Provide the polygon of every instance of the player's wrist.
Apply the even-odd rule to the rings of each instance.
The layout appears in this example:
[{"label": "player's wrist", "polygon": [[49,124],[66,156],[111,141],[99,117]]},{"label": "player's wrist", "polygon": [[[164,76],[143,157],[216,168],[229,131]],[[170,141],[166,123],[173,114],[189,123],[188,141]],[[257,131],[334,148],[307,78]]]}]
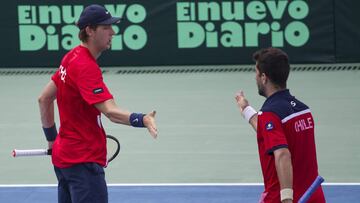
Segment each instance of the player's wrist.
[{"label": "player's wrist", "polygon": [[144,122],[144,118],[145,114],[141,113],[131,113],[130,117],[129,118],[130,125],[134,127],[138,127],[142,128],[145,127]]},{"label": "player's wrist", "polygon": [[44,128],[43,126],[43,131],[47,140],[47,141],[51,142],[55,140],[58,133],[57,132],[56,125],[54,122],[54,125],[48,128]]},{"label": "player's wrist", "polygon": [[280,197],[282,202],[286,200],[293,200],[293,189],[289,188],[285,188],[281,190],[280,193]]},{"label": "player's wrist", "polygon": [[242,112],[241,113],[244,118],[249,122],[252,117],[256,114],[257,114],[257,112],[252,106],[248,105],[243,109],[242,108]]}]

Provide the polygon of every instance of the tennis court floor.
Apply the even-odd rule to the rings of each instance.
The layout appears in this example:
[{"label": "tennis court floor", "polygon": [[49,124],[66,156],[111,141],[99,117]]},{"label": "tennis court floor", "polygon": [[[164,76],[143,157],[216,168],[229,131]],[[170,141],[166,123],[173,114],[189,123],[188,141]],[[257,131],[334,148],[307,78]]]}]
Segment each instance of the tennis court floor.
[{"label": "tennis court floor", "polygon": [[[254,107],[258,110],[265,99],[258,95],[253,72],[249,71],[218,72],[210,71],[180,71],[172,73],[152,71],[141,73],[133,72],[129,74],[121,69],[105,70],[104,78],[118,105],[134,112],[147,112],[157,109],[157,122],[160,136],[154,141],[145,130],[113,124],[103,117],[103,123],[107,133],[116,137],[120,140],[122,148],[120,154],[106,169],[107,182],[111,185],[109,189],[110,202],[149,203],[157,202],[182,203],[186,202],[205,203],[242,202],[246,203],[257,202],[261,191],[261,185],[246,185],[246,183],[261,183],[262,179],[257,151],[256,139],[252,130],[240,115],[235,104],[234,93],[242,88]],[[315,119],[317,152],[320,175],[325,178],[324,188],[327,201],[336,203],[359,202],[360,196],[360,149],[358,145],[360,141],[360,125],[358,121],[360,98],[360,71],[332,69],[328,71],[306,70],[291,72],[288,85],[293,94],[310,106]],[[42,203],[56,202],[56,186],[46,187],[57,183],[49,157],[32,157],[12,158],[10,152],[14,149],[43,148],[46,144],[40,124],[37,97],[45,84],[49,81],[50,72],[33,72],[26,68],[26,73],[0,74],[0,90],[2,94],[0,102],[1,121],[0,126],[0,186],[0,202]],[[138,185],[154,183],[165,184],[154,186]],[[42,187],[28,187],[35,184],[47,184]],[[173,182],[185,185],[170,186]],[[200,183],[200,185],[186,185],[191,183]],[[225,183],[229,186],[219,186]]]},{"label": "tennis court floor", "polygon": [[[109,202],[134,203],[257,203],[259,195],[262,192],[263,186],[258,184],[248,185],[244,184],[240,185],[218,185],[214,184],[210,185],[176,185],[122,185],[111,185],[108,187],[109,193]],[[23,203],[57,203],[57,195],[56,186],[55,186],[9,187],[4,186],[0,188],[0,202]],[[346,185],[333,184],[323,186],[324,192],[328,203],[350,203],[357,202],[360,198],[360,184]]]}]

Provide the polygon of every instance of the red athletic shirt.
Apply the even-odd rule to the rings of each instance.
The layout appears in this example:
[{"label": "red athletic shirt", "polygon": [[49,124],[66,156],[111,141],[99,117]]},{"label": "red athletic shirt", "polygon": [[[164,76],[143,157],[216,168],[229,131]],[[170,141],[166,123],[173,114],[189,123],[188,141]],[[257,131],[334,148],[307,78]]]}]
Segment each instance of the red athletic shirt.
[{"label": "red athletic shirt", "polygon": [[[280,186],[276,171],[274,154],[273,153],[276,149],[283,148],[288,148],[291,154],[291,158],[293,169],[293,180],[294,202],[298,202],[301,196],[318,176],[318,171],[314,133],[314,121],[309,108],[290,94],[288,89],[278,92],[267,98],[261,110],[258,114],[257,135],[258,147],[265,187],[265,190],[262,196],[264,203],[280,203]],[[321,186],[312,196],[308,202],[311,203],[321,203],[325,202],[324,196]]]},{"label": "red athletic shirt", "polygon": [[93,105],[113,98],[103,81],[101,70],[88,49],[82,46],[77,46],[66,54],[63,59],[59,68],[52,77],[57,87],[57,93],[56,97],[60,118],[60,124],[59,133],[53,145],[52,157],[52,161],[54,165],[60,168],[64,168],[69,167],[75,164],[89,162],[95,162],[103,166],[106,166],[106,135],[101,123],[101,113]]}]

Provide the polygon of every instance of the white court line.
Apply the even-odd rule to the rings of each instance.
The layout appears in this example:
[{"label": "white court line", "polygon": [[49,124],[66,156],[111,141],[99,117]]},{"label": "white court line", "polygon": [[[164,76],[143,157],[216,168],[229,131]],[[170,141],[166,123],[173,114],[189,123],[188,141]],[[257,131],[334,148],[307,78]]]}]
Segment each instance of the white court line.
[{"label": "white court line", "polygon": [[[156,183],[136,184],[130,184],[122,183],[116,184],[118,183],[114,183],[112,184],[107,184],[108,186],[125,187],[139,187],[156,186],[164,186],[168,187],[175,186],[263,186],[263,183]],[[57,187],[57,184],[0,184],[0,188],[9,187]],[[321,185],[330,186],[360,186],[360,183],[324,183]]]}]

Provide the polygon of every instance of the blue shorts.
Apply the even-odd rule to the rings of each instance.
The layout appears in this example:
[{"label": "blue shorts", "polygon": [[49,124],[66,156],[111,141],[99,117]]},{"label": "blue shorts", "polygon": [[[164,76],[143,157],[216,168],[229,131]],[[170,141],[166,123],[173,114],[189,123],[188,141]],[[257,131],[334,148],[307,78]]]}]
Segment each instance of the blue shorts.
[{"label": "blue shorts", "polygon": [[84,163],[72,166],[68,168],[59,168],[54,166],[55,171],[58,181],[58,203],[88,203],[90,202],[95,203],[108,203],[108,196],[107,187],[105,179],[105,175],[103,167],[95,163]]}]

